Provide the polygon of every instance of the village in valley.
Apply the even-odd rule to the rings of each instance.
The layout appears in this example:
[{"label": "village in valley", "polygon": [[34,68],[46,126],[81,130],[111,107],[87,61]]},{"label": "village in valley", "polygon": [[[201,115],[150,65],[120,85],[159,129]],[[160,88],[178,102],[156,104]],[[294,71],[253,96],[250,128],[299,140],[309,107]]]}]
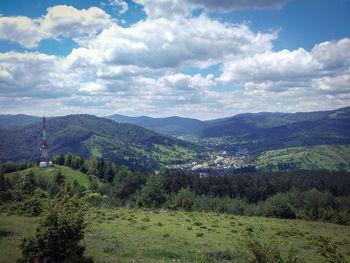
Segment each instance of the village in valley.
[{"label": "village in valley", "polygon": [[201,177],[205,177],[213,174],[217,174],[226,173],[232,171],[236,169],[240,169],[248,166],[248,162],[249,154],[248,150],[245,148],[239,148],[233,151],[221,150],[223,151],[212,151],[208,152],[208,158],[202,161],[194,161],[190,163],[185,164],[181,164],[170,165],[166,167],[169,169],[182,169],[186,171],[193,172],[198,172]]}]

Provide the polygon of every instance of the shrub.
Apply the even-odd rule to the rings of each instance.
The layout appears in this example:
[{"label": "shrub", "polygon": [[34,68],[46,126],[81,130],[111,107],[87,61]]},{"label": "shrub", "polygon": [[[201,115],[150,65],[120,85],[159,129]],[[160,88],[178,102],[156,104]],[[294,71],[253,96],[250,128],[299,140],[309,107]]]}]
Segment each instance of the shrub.
[{"label": "shrub", "polygon": [[202,254],[204,255],[201,255],[199,259],[194,262],[196,263],[215,263],[216,261],[210,256],[206,254]]},{"label": "shrub", "polygon": [[203,237],[205,235],[201,232],[197,232],[196,235],[196,237]]},{"label": "shrub", "polygon": [[[296,257],[293,249],[290,249],[287,258],[285,259],[282,257],[279,249],[275,241],[271,240],[265,243],[261,243],[260,241],[253,237],[249,235],[246,242],[246,246],[251,255],[251,257],[248,256],[248,262],[255,263],[301,263],[304,261]],[[247,255],[244,256],[247,257]]]},{"label": "shrub", "polygon": [[79,244],[84,237],[84,227],[85,229],[83,206],[82,202],[76,197],[71,198],[66,195],[61,200],[51,202],[46,212],[42,214],[34,237],[24,238],[20,246],[22,251],[22,256],[17,262],[21,263],[28,262],[41,262],[45,260],[50,260],[57,263],[68,261],[72,263],[79,262],[92,262],[92,258],[87,258],[83,256],[85,250],[85,246]]},{"label": "shrub", "polygon": [[39,188],[38,188],[34,191],[34,195],[18,203],[18,205],[17,212],[22,215],[31,216],[39,216],[42,212],[45,205],[45,201],[47,201],[48,195],[46,192]]},{"label": "shrub", "polygon": [[323,261],[323,262],[332,263],[344,263],[349,262],[350,258],[346,261],[343,254],[341,253],[336,245],[329,237],[323,236],[320,235],[313,238],[313,240],[317,247],[317,252],[320,257]]}]

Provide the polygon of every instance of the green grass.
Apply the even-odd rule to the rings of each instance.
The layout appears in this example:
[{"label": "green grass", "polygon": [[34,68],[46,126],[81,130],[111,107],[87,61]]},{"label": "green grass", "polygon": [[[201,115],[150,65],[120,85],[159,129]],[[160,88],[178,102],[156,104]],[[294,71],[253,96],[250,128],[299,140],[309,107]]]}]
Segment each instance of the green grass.
[{"label": "green grass", "polygon": [[102,154],[101,153],[97,148],[93,148],[92,150],[91,148],[91,153],[94,157],[101,158],[102,158]]},{"label": "green grass", "polygon": [[[53,181],[58,172],[61,171],[63,176],[65,177],[68,183],[72,184],[75,180],[79,183],[78,184],[83,186],[87,189],[90,185],[90,183],[89,176],[80,172],[64,166],[54,165],[56,166],[46,168],[42,168],[36,167],[16,172],[6,174],[5,177],[9,178],[12,182],[19,182],[24,175],[30,173],[28,172],[33,171],[35,179],[35,180],[39,180],[40,177],[47,181]],[[93,176],[92,178],[93,180],[97,180],[98,179]]]},{"label": "green grass", "polygon": [[302,147],[294,147],[268,151],[264,152],[252,161],[253,164],[260,169],[265,169],[268,165],[287,164],[294,163],[296,169],[320,169],[337,170],[344,169],[350,171],[350,145],[316,145],[318,146]]},{"label": "green grass", "polygon": [[29,217],[17,216],[13,215],[9,216],[0,213],[0,262],[5,263],[11,263],[16,262],[16,260],[20,255],[20,250],[19,245],[23,237],[28,236],[32,236],[35,232],[35,227],[38,219]]},{"label": "green grass", "polygon": [[[86,218],[87,224],[87,230],[85,234],[85,242],[87,246],[86,254],[93,257],[95,262],[183,262],[187,261],[192,262],[199,258],[201,254],[206,253],[212,255],[219,262],[227,262],[220,255],[229,255],[232,262],[238,262],[241,257],[240,252],[245,250],[245,237],[248,232],[254,234],[261,242],[266,242],[274,238],[278,243],[283,254],[286,254],[291,245],[296,249],[296,253],[308,262],[319,262],[314,245],[310,241],[311,236],[320,234],[330,236],[344,254],[348,257],[350,256],[350,226],[344,226],[326,223],[297,220],[284,220],[271,218],[253,217],[245,217],[211,213],[156,211],[133,210],[120,208],[115,210],[97,209],[88,211]],[[19,252],[18,246],[22,237],[33,233],[36,223],[36,218],[1,215],[0,220],[1,233],[12,233],[0,236],[0,250],[6,252],[2,258],[4,263],[14,262]]]}]

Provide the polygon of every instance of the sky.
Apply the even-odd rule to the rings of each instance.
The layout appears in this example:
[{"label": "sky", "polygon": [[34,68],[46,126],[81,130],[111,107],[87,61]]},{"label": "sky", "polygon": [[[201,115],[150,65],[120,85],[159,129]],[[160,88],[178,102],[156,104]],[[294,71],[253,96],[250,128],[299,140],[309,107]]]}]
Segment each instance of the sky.
[{"label": "sky", "polygon": [[0,114],[20,114],[53,116],[82,113],[104,116],[114,114],[157,117],[178,116],[195,118],[203,120],[225,117],[248,112],[292,112],[329,110],[350,106],[350,0],[102,0],[1,0],[0,5]]}]

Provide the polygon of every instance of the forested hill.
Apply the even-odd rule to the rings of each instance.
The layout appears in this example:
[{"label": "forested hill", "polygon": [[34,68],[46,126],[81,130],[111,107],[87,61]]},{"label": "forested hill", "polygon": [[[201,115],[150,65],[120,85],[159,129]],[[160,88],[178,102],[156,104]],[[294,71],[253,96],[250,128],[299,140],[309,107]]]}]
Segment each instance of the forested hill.
[{"label": "forested hill", "polygon": [[0,128],[11,128],[27,124],[40,120],[40,117],[27,115],[21,114],[17,114],[19,115],[0,115]]},{"label": "forested hill", "polygon": [[[117,123],[111,120],[90,115],[68,115],[70,116],[48,118],[46,123],[49,151],[50,156],[68,152],[85,157],[103,157],[108,160],[123,164],[145,169],[158,168],[166,164],[177,162],[179,160],[186,161],[197,158],[202,150],[199,146],[172,137],[161,135],[157,133],[135,125],[123,123]],[[40,151],[42,135],[42,124],[40,120],[26,125],[18,126],[16,128],[0,129],[0,162],[13,161],[33,161],[40,158]]]},{"label": "forested hill", "polygon": [[221,137],[227,137],[227,140],[237,145],[242,145],[253,151],[263,151],[288,147],[339,144],[350,144],[350,107],[331,111],[287,114],[275,113],[266,113],[238,115],[222,121],[214,123],[202,131],[200,135],[204,138]]},{"label": "forested hill", "polygon": [[238,135],[243,135],[249,133],[260,133],[266,131],[269,133],[278,132],[284,129],[288,131],[289,134],[294,133],[306,132],[314,131],[311,132],[324,133],[330,133],[345,134],[349,131],[350,123],[350,107],[349,107],[331,111],[307,112],[293,113],[268,113],[268,112],[244,114],[239,114],[232,117],[210,123],[206,128],[201,131],[201,136],[206,137],[216,137]]},{"label": "forested hill", "polygon": [[116,114],[105,117],[121,123],[130,123],[138,125],[148,129],[150,129],[160,133],[169,135],[178,136],[189,134],[196,134],[200,132],[204,127],[205,123],[199,120],[190,118],[184,118],[176,116],[163,118],[153,118],[145,116],[135,117],[130,117],[122,115]]},{"label": "forested hill", "polygon": [[[121,123],[132,123],[155,131],[164,134],[179,136],[182,135],[196,135],[204,138],[230,136],[245,136],[249,139],[253,137],[257,139],[271,137],[272,140],[276,135],[281,136],[281,133],[285,133],[289,139],[297,137],[308,137],[313,136],[325,138],[334,137],[339,137],[341,141],[349,133],[350,121],[350,107],[329,111],[301,112],[295,113],[267,112],[238,114],[231,117],[206,121],[202,121],[191,118],[174,117],[160,118],[153,118],[145,116],[137,117],[130,117],[116,114],[105,117]],[[321,139],[324,145],[326,140]]]}]

